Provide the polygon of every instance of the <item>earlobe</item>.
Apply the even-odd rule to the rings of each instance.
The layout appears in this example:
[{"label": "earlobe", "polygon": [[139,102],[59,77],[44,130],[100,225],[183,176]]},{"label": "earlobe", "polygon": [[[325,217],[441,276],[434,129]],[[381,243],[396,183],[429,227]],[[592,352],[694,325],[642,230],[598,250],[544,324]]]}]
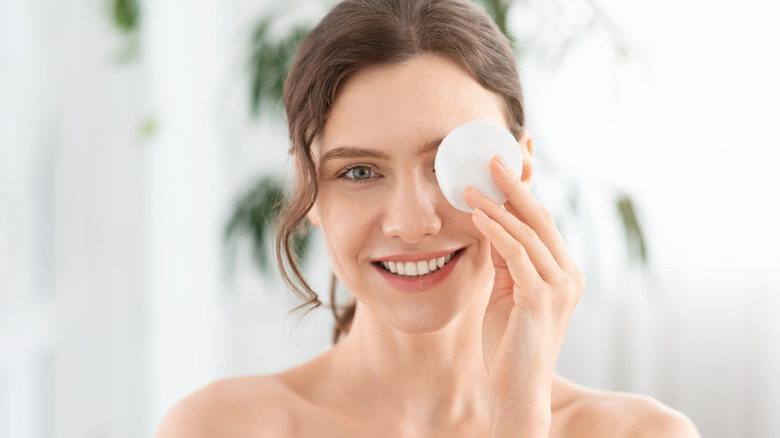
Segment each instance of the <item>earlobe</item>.
[{"label": "earlobe", "polygon": [[533,172],[533,143],[530,132],[524,129],[518,140],[518,145],[521,150],[523,161],[521,178],[521,182],[530,187],[530,182]]},{"label": "earlobe", "polygon": [[309,221],[310,221],[312,225],[318,228],[320,227],[320,223],[318,215],[316,211],[315,207],[312,207],[307,214],[307,217]]}]

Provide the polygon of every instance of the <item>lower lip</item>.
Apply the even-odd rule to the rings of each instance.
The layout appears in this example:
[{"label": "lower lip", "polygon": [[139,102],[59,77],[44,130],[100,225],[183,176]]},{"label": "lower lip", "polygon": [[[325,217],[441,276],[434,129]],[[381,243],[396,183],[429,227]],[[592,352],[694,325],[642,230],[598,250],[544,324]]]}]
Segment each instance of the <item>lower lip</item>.
[{"label": "lower lip", "polygon": [[441,268],[430,274],[420,277],[403,277],[393,274],[385,269],[380,265],[374,263],[374,266],[389,284],[394,288],[402,292],[421,292],[429,290],[445,280],[453,270],[464,250],[460,250],[454,255],[450,261]]}]

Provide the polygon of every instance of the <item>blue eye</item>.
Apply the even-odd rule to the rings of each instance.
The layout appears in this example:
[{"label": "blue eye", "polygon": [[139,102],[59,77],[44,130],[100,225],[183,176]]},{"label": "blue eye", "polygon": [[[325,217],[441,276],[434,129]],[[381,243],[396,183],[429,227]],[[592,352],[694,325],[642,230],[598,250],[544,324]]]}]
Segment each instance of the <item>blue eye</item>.
[{"label": "blue eye", "polygon": [[357,165],[348,168],[338,176],[341,178],[347,179],[356,182],[364,182],[372,178],[380,177],[371,167],[364,165]]}]

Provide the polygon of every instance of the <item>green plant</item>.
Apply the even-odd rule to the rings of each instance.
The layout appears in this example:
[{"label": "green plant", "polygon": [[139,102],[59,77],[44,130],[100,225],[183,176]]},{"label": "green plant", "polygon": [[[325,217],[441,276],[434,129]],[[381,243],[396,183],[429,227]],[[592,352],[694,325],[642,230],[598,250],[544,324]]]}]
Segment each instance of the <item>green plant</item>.
[{"label": "green plant", "polygon": [[109,6],[112,22],[115,28],[121,32],[123,36],[123,47],[116,53],[116,60],[121,64],[125,64],[137,60],[140,55],[140,38],[139,34],[141,25],[142,11],[141,6],[138,0],[111,0]]},{"label": "green plant", "polygon": [[113,0],[111,7],[113,22],[118,29],[127,34],[137,32],[140,24],[141,10],[140,3],[136,0]]},{"label": "green plant", "polygon": [[618,210],[625,232],[625,236],[629,251],[629,257],[633,260],[640,261],[644,264],[647,260],[647,250],[644,235],[638,219],[637,211],[633,201],[626,193],[620,193],[617,198],[616,202]]},{"label": "green plant", "polygon": [[260,114],[261,103],[265,102],[275,105],[276,109],[281,109],[283,84],[286,78],[289,65],[297,48],[310,29],[306,26],[300,25],[293,28],[284,37],[277,39],[272,36],[272,25],[276,17],[271,16],[263,19],[257,24],[252,38],[250,59],[249,66],[250,70],[251,98],[252,112],[256,115]]},{"label": "green plant", "polygon": [[[248,234],[253,240],[253,253],[256,261],[261,270],[266,271],[269,264],[269,243],[273,240],[272,231],[278,218],[284,197],[284,187],[278,178],[267,176],[260,179],[237,203],[224,231],[224,239],[229,254],[235,254],[236,239],[240,236]],[[293,238],[293,249],[300,261],[305,259],[307,249],[310,241],[311,234],[302,227]]]},{"label": "green plant", "polygon": [[[142,7],[138,0],[110,0],[107,4],[111,21],[113,25],[122,35],[122,46],[117,52],[115,56],[115,61],[121,65],[126,65],[138,60],[141,53],[140,35],[142,23]],[[144,139],[149,139],[157,132],[158,125],[155,117],[150,115],[140,122],[139,131],[139,138]]]}]

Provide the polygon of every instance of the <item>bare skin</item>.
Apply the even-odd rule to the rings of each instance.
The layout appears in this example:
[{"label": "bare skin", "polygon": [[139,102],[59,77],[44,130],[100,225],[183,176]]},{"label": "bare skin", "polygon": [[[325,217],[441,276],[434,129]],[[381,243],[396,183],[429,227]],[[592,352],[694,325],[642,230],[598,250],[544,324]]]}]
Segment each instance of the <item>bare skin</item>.
[{"label": "bare skin", "polygon": [[[325,382],[315,371],[328,359],[322,357],[279,375],[236,377],[215,382],[183,399],[167,414],[157,433],[157,438],[190,437],[310,437],[314,438],[357,437],[487,437],[489,432],[489,419],[475,412],[448,421],[436,422],[431,418],[420,422],[420,415],[411,415],[418,418],[405,418],[391,412],[379,413],[355,409],[356,400],[350,400],[343,406],[332,403],[339,396],[327,397],[327,393],[344,395],[345,390],[334,380]],[[650,398],[624,393],[591,390],[557,377],[553,384],[552,419],[548,437],[552,438],[653,437],[700,437],[695,426],[683,415]],[[378,397],[377,391],[365,391],[365,397]]]},{"label": "bare skin", "polygon": [[[436,142],[458,125],[473,120],[488,120],[507,126],[500,100],[450,60],[432,55],[420,55],[397,65],[368,68],[353,75],[341,88],[314,151],[320,177],[318,199],[308,218],[323,231],[333,271],[354,295],[359,305],[349,334],[332,349],[307,363],[276,375],[233,378],[214,383],[179,402],[164,419],[157,437],[428,437],[698,437],[698,433],[689,420],[656,401],[638,396],[589,390],[560,378],[553,371],[570,318],[585,285],[548,213],[529,192],[533,150],[527,131],[517,139],[525,160],[521,178],[505,170],[496,156],[489,165],[494,180],[510,200],[502,206],[467,188],[463,199],[476,211],[469,215],[450,206],[439,190],[432,169]],[[413,292],[395,290],[377,260],[426,259],[425,253],[459,250],[459,259],[445,280],[424,290]]]}]

